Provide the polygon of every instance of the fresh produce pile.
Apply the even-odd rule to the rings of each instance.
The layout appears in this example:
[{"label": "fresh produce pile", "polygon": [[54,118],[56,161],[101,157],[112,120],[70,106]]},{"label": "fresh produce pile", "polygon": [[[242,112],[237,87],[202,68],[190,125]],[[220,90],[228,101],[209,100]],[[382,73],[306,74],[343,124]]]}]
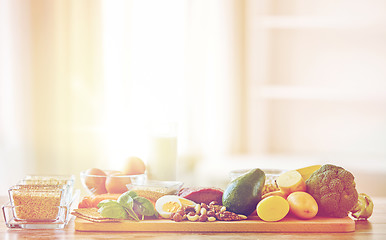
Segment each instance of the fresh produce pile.
[{"label": "fresh produce pile", "polygon": [[[95,208],[103,219],[125,219],[137,221],[152,218],[163,218],[170,219],[175,222],[190,221],[210,222],[217,221],[241,221],[256,216],[262,220],[272,222],[281,220],[289,214],[297,218],[305,220],[314,218],[316,215],[332,217],[343,217],[350,216],[355,219],[364,220],[370,217],[373,211],[373,202],[367,194],[357,192],[353,175],[347,170],[338,166],[327,164],[322,166],[316,165],[284,172],[277,177],[276,182],[278,189],[267,193],[262,194],[266,184],[266,175],[260,168],[253,169],[231,181],[224,191],[218,188],[196,187],[184,187],[174,194],[168,194],[162,193],[149,195],[146,191],[139,191],[123,189],[118,192],[98,194],[84,197],[77,208]],[[139,166],[146,166],[136,160],[134,173],[144,172],[144,167],[137,171]]]}]

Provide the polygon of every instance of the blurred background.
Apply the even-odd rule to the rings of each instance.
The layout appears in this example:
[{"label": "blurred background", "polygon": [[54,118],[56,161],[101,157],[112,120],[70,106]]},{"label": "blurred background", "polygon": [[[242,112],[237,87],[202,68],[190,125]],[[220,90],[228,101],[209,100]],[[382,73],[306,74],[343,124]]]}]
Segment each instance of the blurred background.
[{"label": "blurred background", "polygon": [[87,168],[120,169],[128,156],[138,156],[146,161],[148,148],[146,141],[147,126],[152,120],[178,122],[178,167],[177,178],[187,184],[206,185],[223,187],[229,180],[229,170],[257,167],[267,168],[294,169],[308,165],[330,163],[342,166],[354,173],[359,191],[374,196],[386,196],[386,0],[210,0],[14,0],[0,0],[0,192],[6,195],[6,189],[26,174],[73,174],[79,179],[79,172]]}]

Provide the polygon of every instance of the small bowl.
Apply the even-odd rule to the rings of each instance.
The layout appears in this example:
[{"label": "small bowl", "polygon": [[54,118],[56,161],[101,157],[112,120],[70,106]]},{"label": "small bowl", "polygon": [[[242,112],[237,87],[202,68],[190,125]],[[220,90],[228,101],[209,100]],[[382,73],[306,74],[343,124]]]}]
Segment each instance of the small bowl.
[{"label": "small bowl", "polygon": [[10,202],[11,206],[14,207],[15,212],[14,215],[16,220],[41,221],[54,221],[58,216],[58,207],[67,204],[67,198],[69,193],[65,189],[58,186],[38,185],[15,185],[8,190],[9,194]]},{"label": "small bowl", "polygon": [[[260,169],[263,170],[266,176],[266,180],[271,178],[275,180],[280,174],[284,172],[284,170],[276,169]],[[235,170],[232,170],[229,174],[230,179],[231,181],[244,174],[251,170],[252,169],[239,169]]]},{"label": "small bowl", "polygon": [[[119,173],[116,171],[105,170],[106,176],[100,175],[94,175],[86,174],[86,171],[81,171],[80,176],[81,182],[84,188],[91,194],[95,195],[108,193],[109,189],[111,191],[109,193],[122,193],[127,191],[126,185],[132,183],[143,183],[146,179],[146,174],[132,175],[110,175],[113,173]],[[114,183],[114,189],[110,189],[106,187],[108,182]]]},{"label": "small bowl", "polygon": [[18,181],[17,185],[22,186],[28,187],[29,186],[32,188],[41,186],[42,187],[56,187],[65,189],[66,200],[69,202],[72,198],[75,176],[73,175],[27,175],[22,179]]},{"label": "small bowl", "polygon": [[157,199],[165,195],[176,195],[182,187],[183,186],[183,182],[177,181],[162,181],[152,180],[148,180],[142,183],[134,182],[130,184],[127,184],[127,189],[135,192],[139,195],[148,199],[155,202]]},{"label": "small bowl", "polygon": [[[286,170],[276,169],[260,169],[264,171],[266,177],[265,181],[265,185],[263,189],[262,194],[264,194],[270,192],[279,190],[279,189],[276,183],[276,179]],[[236,170],[232,170],[229,174],[230,180],[232,181],[238,177],[246,173],[252,169],[240,169]]]},{"label": "small bowl", "polygon": [[29,175],[25,176],[21,181],[25,184],[46,185],[62,185],[67,184],[65,185],[73,186],[74,185],[75,177],[74,175]]}]

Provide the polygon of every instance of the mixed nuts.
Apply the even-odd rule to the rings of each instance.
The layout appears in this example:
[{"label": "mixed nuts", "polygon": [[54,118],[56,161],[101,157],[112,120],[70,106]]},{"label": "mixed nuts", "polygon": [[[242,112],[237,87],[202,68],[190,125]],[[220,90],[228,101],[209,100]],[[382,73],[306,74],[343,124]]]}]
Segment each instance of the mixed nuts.
[{"label": "mixed nuts", "polygon": [[180,222],[184,220],[192,221],[207,222],[213,222],[217,220],[222,221],[233,221],[244,220],[248,218],[244,215],[237,214],[226,210],[226,207],[219,204],[215,201],[211,201],[208,206],[206,203],[197,204],[193,207],[194,206],[185,206],[176,212],[171,215],[171,219],[176,222]]}]

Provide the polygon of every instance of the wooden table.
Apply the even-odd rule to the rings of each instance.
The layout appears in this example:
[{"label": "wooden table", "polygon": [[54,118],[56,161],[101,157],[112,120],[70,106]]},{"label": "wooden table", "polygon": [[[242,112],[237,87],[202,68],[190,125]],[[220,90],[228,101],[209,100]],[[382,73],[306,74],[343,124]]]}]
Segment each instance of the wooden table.
[{"label": "wooden table", "polygon": [[[356,231],[351,233],[165,233],[143,232],[139,233],[121,232],[79,232],[74,230],[74,221],[72,220],[66,228],[62,230],[37,230],[15,229],[8,229],[5,224],[2,216],[0,226],[0,239],[5,239],[9,240],[18,239],[56,239],[60,240],[65,239],[149,239],[166,240],[183,239],[190,240],[203,239],[207,240],[212,239],[278,239],[326,239],[330,240],[335,239],[378,239],[382,240],[386,239],[386,198],[373,198],[375,205],[373,216],[367,221],[358,221],[356,224]],[[2,205],[7,202],[7,197],[0,196],[0,204]]]}]

